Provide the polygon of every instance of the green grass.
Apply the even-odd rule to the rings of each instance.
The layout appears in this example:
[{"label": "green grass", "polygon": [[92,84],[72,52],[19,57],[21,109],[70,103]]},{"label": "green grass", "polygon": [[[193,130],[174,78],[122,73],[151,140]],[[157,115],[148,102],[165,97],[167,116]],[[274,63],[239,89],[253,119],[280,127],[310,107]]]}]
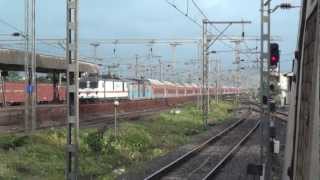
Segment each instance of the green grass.
[{"label": "green grass", "polygon": [[[93,178],[102,179],[113,179],[119,175],[130,170],[131,167],[143,166],[143,163],[157,157],[165,154],[174,149],[178,146],[189,142],[192,136],[200,133],[204,131],[201,118],[201,112],[195,106],[188,106],[181,109],[181,114],[167,113],[162,113],[149,120],[133,122],[122,123],[119,128],[118,136],[114,137],[112,128],[104,133],[100,133],[95,129],[80,130],[80,168],[81,176],[87,179]],[[4,135],[0,136],[0,180],[5,179],[28,179],[32,180],[43,179],[64,179],[66,130],[64,129],[52,129],[38,132],[30,136]],[[231,116],[229,111],[234,105],[223,103],[211,105],[209,116],[210,122],[219,123]]]}]

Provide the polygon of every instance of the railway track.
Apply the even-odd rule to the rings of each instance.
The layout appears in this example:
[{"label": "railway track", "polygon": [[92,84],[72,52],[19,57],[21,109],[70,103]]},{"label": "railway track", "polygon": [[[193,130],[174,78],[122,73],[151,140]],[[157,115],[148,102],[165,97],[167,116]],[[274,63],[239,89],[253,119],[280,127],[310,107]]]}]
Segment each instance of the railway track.
[{"label": "railway track", "polygon": [[[289,117],[288,113],[283,111],[278,110],[278,111],[271,113],[271,117],[272,116],[278,119],[279,120],[284,121],[282,122],[286,122],[288,121],[288,117]],[[250,105],[254,107],[250,107],[251,110],[256,112],[261,113],[261,110],[259,104],[251,101],[245,101],[241,103],[243,104]]]},{"label": "railway track", "polygon": [[184,154],[178,158],[145,178],[144,180],[156,180],[160,179],[169,180],[176,179],[193,179],[191,180],[200,179],[205,180],[210,179],[216,175],[218,171],[230,158],[240,147],[253,133],[260,125],[260,121],[251,119],[241,119],[223,130],[223,131],[196,147],[192,150]]},{"label": "railway track", "polygon": [[[80,128],[94,128],[106,126],[112,126],[114,123],[114,115],[112,114],[101,115],[101,113],[100,113],[96,115],[90,115],[89,119],[80,121]],[[124,112],[118,114],[118,118],[119,122],[126,121],[126,119],[130,119],[128,120],[151,116],[158,113],[165,112],[169,110],[169,108],[158,108],[156,109],[151,109],[142,111]],[[6,129],[2,131],[5,133],[23,133],[24,131],[23,127],[19,126],[13,126],[9,125],[1,127],[6,127]],[[62,128],[66,126],[66,124],[51,124],[53,125],[49,125],[42,127],[37,127],[37,130],[42,130],[52,128]]]}]

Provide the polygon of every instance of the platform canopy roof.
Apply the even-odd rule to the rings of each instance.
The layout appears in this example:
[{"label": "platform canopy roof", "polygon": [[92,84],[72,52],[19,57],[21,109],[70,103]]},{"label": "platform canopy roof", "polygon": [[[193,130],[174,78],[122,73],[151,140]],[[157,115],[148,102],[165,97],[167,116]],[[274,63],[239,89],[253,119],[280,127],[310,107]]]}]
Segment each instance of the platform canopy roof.
[{"label": "platform canopy roof", "polygon": [[[6,49],[0,49],[0,69],[2,70],[23,71],[24,71],[24,60],[25,54],[24,52],[20,50]],[[44,73],[57,71],[55,72],[65,72],[66,70],[67,65],[65,57],[61,57],[39,54],[36,55],[37,72],[42,72]],[[85,72],[93,74],[98,74],[99,72],[99,66],[95,64],[87,62],[84,61],[80,59],[79,62],[79,71],[81,72]]]}]

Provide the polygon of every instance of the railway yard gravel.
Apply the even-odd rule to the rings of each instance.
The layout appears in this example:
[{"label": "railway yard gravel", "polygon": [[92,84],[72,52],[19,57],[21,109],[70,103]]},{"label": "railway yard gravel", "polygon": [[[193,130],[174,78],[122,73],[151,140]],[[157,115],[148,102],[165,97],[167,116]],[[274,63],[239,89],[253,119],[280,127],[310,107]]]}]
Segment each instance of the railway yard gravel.
[{"label": "railway yard gravel", "polygon": [[[260,129],[258,129],[239,150],[237,153],[235,153],[230,162],[229,162],[221,169],[219,174],[213,179],[217,180],[245,180],[254,179],[254,176],[247,175],[247,164],[258,164],[260,160]],[[279,139],[281,144],[280,149],[280,154],[273,156],[273,161],[272,172],[273,180],[280,180],[282,171],[284,157],[284,153],[286,134],[286,123],[283,121],[276,121],[275,125],[277,129],[277,139]],[[255,177],[257,179],[259,177]]]}]

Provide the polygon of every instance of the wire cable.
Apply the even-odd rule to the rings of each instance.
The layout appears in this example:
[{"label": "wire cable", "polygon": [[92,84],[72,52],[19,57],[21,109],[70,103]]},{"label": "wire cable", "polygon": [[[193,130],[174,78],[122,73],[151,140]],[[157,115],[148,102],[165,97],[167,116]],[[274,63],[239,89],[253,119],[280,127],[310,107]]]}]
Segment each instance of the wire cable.
[{"label": "wire cable", "polygon": [[209,19],[208,18],[207,16],[204,12],[198,5],[194,0],[192,0],[192,2],[193,4],[200,13],[201,15],[202,13],[202,15],[205,19]]},{"label": "wire cable", "polygon": [[[209,19],[207,15],[205,13],[195,1],[196,0],[192,0],[192,2],[193,4],[200,13],[205,19]],[[210,27],[214,28],[217,33],[221,33],[221,30],[214,25],[215,24],[210,24]],[[233,49],[235,48],[231,47],[233,46],[221,40],[219,40],[219,41],[229,48]],[[229,39],[230,40],[232,39],[226,36],[227,35],[222,35],[222,37],[225,37]]]},{"label": "wire cable", "polygon": [[23,34],[23,31],[19,29],[19,28],[15,26],[0,18],[0,23],[1,23],[9,27],[14,30],[18,31],[18,32]]},{"label": "wire cable", "polygon": [[[195,1],[196,0],[192,0],[192,2],[193,4],[200,13],[205,19],[208,19],[208,16],[206,14]],[[221,33],[221,31],[218,27],[213,24],[210,24],[213,29],[214,27],[214,29],[217,33]],[[221,40],[219,41],[222,42],[225,46],[229,46],[228,47],[233,49],[233,47],[227,43]],[[232,38],[230,38],[230,37],[226,35],[222,35],[222,37],[224,37],[230,40],[231,42]],[[247,49],[250,50],[250,49],[246,44]]]},{"label": "wire cable", "polygon": [[186,13],[184,12],[180,9],[174,4],[170,2],[168,1],[170,0],[166,0],[166,2],[174,8],[180,13],[190,20],[192,22],[201,28],[203,26],[201,24],[191,17]]}]

